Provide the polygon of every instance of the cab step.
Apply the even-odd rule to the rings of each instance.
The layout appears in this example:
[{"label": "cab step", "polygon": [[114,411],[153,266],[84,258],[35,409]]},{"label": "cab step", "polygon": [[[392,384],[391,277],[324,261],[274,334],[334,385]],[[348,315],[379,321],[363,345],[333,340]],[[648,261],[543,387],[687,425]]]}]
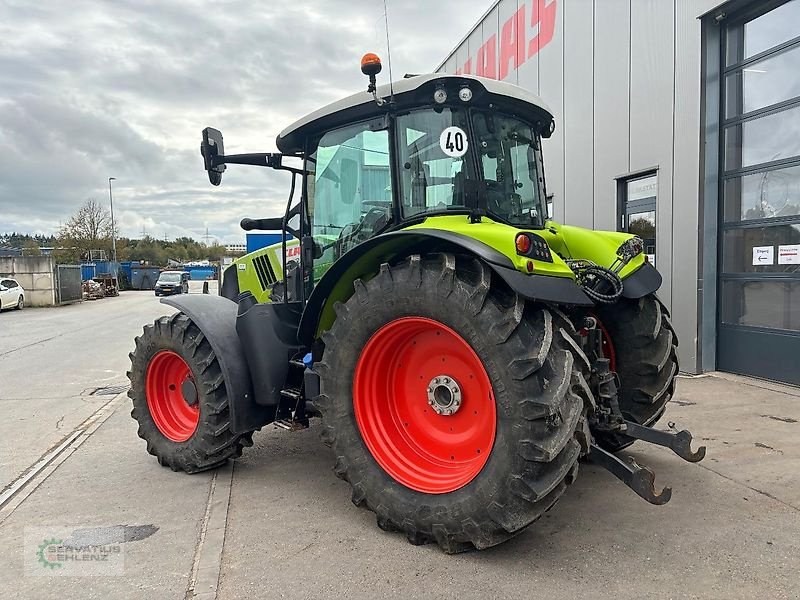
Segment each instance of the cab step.
[{"label": "cab step", "polygon": [[273,423],[276,428],[283,429],[289,431],[299,431],[305,429],[309,427],[308,421],[306,418],[305,422],[297,420],[289,419],[281,419],[273,422]]}]

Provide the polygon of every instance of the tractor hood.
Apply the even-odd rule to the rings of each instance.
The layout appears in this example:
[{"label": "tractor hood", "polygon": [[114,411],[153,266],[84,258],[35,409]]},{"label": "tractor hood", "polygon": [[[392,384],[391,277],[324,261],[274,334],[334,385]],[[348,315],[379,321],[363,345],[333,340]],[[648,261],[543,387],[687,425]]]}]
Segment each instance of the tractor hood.
[{"label": "tractor hood", "polygon": [[[622,243],[635,236],[629,233],[610,231],[595,230],[548,221],[543,235],[553,250],[565,258],[590,260],[601,266],[610,267],[617,257],[617,250]],[[645,257],[643,253],[632,259],[619,273],[620,277],[624,279],[645,264]]]}]

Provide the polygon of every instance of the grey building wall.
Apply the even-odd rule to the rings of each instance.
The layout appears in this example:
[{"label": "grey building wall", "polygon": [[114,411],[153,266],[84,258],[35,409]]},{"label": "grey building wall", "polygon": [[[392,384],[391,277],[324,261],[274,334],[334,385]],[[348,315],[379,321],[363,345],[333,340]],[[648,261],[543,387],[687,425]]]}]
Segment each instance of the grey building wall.
[{"label": "grey building wall", "polygon": [[[617,229],[617,178],[643,171],[658,169],[657,228],[657,267],[665,279],[659,295],[670,309],[681,344],[679,348],[682,371],[699,372],[698,332],[699,254],[701,190],[701,24],[699,17],[723,2],[715,0],[502,0],[494,3],[484,17],[437,69],[446,72],[467,72],[505,80],[537,92],[555,113],[556,132],[544,145],[548,192],[554,193],[554,219],[596,229]],[[493,70],[486,64],[493,37],[497,62]]]}]

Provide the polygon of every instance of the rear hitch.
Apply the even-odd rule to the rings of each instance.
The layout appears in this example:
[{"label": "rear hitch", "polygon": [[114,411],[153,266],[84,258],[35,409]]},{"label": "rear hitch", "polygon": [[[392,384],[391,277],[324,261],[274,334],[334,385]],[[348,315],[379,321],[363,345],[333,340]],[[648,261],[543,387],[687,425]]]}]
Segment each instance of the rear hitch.
[{"label": "rear hitch", "polygon": [[589,460],[603,467],[628,486],[642,498],[652,504],[657,505],[664,505],[670,500],[672,491],[671,487],[664,487],[660,492],[654,488],[655,474],[649,468],[638,465],[633,458],[629,458],[627,462],[599,447],[593,442],[590,447]]},{"label": "rear hitch", "polygon": [[689,431],[685,430],[675,433],[655,429],[637,424],[626,419],[620,431],[629,437],[649,442],[658,445],[669,448],[680,457],[685,460],[693,463],[701,461],[706,455],[706,447],[701,445],[695,453],[691,449],[692,435]]},{"label": "rear hitch", "polygon": [[[590,316],[585,319],[583,327],[580,331],[582,345],[592,367],[590,381],[597,403],[596,409],[590,418],[590,428],[595,435],[618,434],[669,448],[687,462],[698,462],[706,456],[706,448],[702,445],[696,452],[691,449],[692,436],[689,431],[674,432],[658,430],[627,420],[621,412],[619,404],[619,392],[620,382],[617,374],[610,369],[610,361],[603,354],[602,335],[595,318]],[[601,448],[592,441],[588,459],[609,471],[644,499],[655,505],[662,505],[670,501],[672,490],[669,486],[659,491],[654,488],[655,475],[652,470],[638,464],[631,458],[622,459]],[[670,428],[674,428],[674,424],[670,423]]]}]

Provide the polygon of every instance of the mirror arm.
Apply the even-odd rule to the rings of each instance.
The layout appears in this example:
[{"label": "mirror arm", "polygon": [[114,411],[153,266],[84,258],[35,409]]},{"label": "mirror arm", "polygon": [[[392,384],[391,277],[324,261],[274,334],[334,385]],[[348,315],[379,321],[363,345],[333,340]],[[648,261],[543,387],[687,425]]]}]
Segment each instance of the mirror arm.
[{"label": "mirror arm", "polygon": [[214,155],[212,158],[212,168],[223,164],[237,164],[272,167],[275,168],[280,166],[282,155],[278,154],[264,153],[252,153],[250,154],[224,155]]},{"label": "mirror arm", "polygon": [[277,170],[283,170],[300,175],[307,174],[306,170],[287,166],[282,164],[282,160],[284,156],[288,156],[294,158],[302,158],[302,155],[285,155],[279,153],[252,153],[248,154],[224,155],[216,155],[211,158],[212,168],[225,164],[238,164],[256,166],[270,167]]}]

